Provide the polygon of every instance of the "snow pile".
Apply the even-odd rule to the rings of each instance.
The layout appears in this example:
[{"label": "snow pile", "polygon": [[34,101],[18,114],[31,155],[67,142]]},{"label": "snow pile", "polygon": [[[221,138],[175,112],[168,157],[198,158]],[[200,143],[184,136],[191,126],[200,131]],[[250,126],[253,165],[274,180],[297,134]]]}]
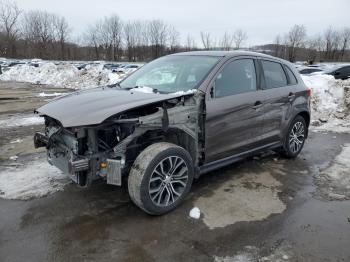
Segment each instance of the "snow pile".
[{"label": "snow pile", "polygon": [[65,185],[69,182],[69,178],[63,174],[56,168],[52,166],[45,160],[41,159],[42,160],[35,160],[23,166],[17,167],[5,167],[0,170],[0,198],[9,199],[16,199],[25,200],[37,197],[42,197],[55,192],[62,190]]},{"label": "snow pile", "polygon": [[40,97],[53,97],[60,96],[65,94],[67,93],[57,93],[59,92],[49,93],[42,92],[37,95]]},{"label": "snow pile", "polygon": [[328,130],[336,132],[350,132],[350,90],[346,87],[350,85],[350,81],[335,80],[333,76],[327,75],[312,75],[310,76],[302,76],[306,86],[312,89],[312,124],[316,130]]},{"label": "snow pile", "polygon": [[200,213],[200,209],[197,207],[193,207],[195,208],[192,208],[189,214],[190,217],[195,219],[199,219],[201,214]]},{"label": "snow pile", "polygon": [[34,67],[29,65],[23,65],[11,67],[8,71],[6,71],[0,76],[0,80],[7,81],[27,82],[37,84],[45,84],[57,87],[78,89],[82,89],[104,85],[113,84],[119,81],[122,76],[103,68],[103,64],[88,65],[83,69],[79,70],[73,65],[68,63],[56,65],[50,62],[46,62],[38,67]]},{"label": "snow pile", "polygon": [[44,124],[44,119],[45,118],[34,115],[22,115],[18,114],[20,115],[14,115],[8,118],[4,119],[0,119],[0,129],[3,128],[12,128],[22,126],[27,126]]}]

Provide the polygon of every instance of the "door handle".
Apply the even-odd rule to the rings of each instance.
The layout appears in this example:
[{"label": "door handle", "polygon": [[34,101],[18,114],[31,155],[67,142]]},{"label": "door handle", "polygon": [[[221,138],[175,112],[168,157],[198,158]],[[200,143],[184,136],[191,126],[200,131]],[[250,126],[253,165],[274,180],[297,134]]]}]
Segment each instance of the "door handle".
[{"label": "door handle", "polygon": [[288,96],[288,100],[291,101],[293,101],[295,97],[295,93],[290,92]]},{"label": "door handle", "polygon": [[257,109],[261,107],[263,105],[261,101],[256,101],[253,107],[251,108],[256,109]]}]

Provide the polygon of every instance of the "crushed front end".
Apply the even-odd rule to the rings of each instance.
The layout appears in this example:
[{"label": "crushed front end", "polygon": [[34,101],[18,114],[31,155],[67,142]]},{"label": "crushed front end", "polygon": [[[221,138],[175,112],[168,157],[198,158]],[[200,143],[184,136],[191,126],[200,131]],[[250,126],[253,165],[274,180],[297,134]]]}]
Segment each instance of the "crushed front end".
[{"label": "crushed front end", "polygon": [[89,186],[93,180],[104,179],[108,184],[121,185],[123,177],[127,175],[137,155],[145,148],[153,143],[161,141],[169,141],[184,147],[189,151],[196,166],[204,159],[203,153],[204,143],[204,115],[203,94],[198,93],[194,95],[190,95],[174,98],[117,114],[105,120],[100,124],[75,127],[65,127],[57,120],[45,115],[45,132],[37,132],[34,137],[34,147],[46,147],[48,162],[57,167],[63,172],[69,175],[79,186]]},{"label": "crushed front end", "polygon": [[[82,127],[64,128],[58,121],[45,115],[45,132],[36,132],[34,136],[34,143],[35,147],[41,147],[45,146],[47,149],[47,158],[49,163],[57,167],[63,172],[70,175],[73,181],[82,186],[87,186],[94,180],[101,178],[106,178],[107,173],[112,174],[109,176],[110,184],[121,185],[121,173],[123,166],[123,159],[114,158],[113,148],[122,138],[120,127],[103,125]],[[112,168],[113,172],[110,170],[112,166],[117,168]]]}]

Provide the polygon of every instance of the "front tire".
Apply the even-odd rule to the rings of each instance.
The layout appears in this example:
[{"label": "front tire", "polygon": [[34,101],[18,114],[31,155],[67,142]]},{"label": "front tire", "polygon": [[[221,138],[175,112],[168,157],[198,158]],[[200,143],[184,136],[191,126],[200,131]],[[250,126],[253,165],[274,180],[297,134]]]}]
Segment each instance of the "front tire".
[{"label": "front tire", "polygon": [[281,153],[286,157],[289,158],[294,158],[298,156],[298,155],[301,151],[304,145],[307,133],[307,126],[305,120],[302,116],[299,115],[294,118],[289,127],[284,141],[284,145]]},{"label": "front tire", "polygon": [[140,208],[149,214],[154,215],[161,215],[169,212],[179,206],[190,190],[194,175],[193,161],[189,153],[181,147],[170,143],[162,142],[150,145],[143,151],[139,155],[136,159],[131,169],[128,180],[128,186],[129,194],[133,202]]}]

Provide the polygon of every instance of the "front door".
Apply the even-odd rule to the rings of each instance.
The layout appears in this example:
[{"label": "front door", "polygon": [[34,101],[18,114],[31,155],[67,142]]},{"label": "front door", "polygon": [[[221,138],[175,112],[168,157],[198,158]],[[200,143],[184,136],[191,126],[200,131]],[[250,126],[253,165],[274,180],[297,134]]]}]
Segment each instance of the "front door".
[{"label": "front door", "polygon": [[263,107],[262,103],[263,97],[262,91],[258,90],[258,83],[256,75],[256,65],[253,58],[237,58],[227,62],[222,69],[217,75],[213,83],[210,97],[206,100],[206,162],[210,162],[252,149],[256,144],[263,126]]}]

